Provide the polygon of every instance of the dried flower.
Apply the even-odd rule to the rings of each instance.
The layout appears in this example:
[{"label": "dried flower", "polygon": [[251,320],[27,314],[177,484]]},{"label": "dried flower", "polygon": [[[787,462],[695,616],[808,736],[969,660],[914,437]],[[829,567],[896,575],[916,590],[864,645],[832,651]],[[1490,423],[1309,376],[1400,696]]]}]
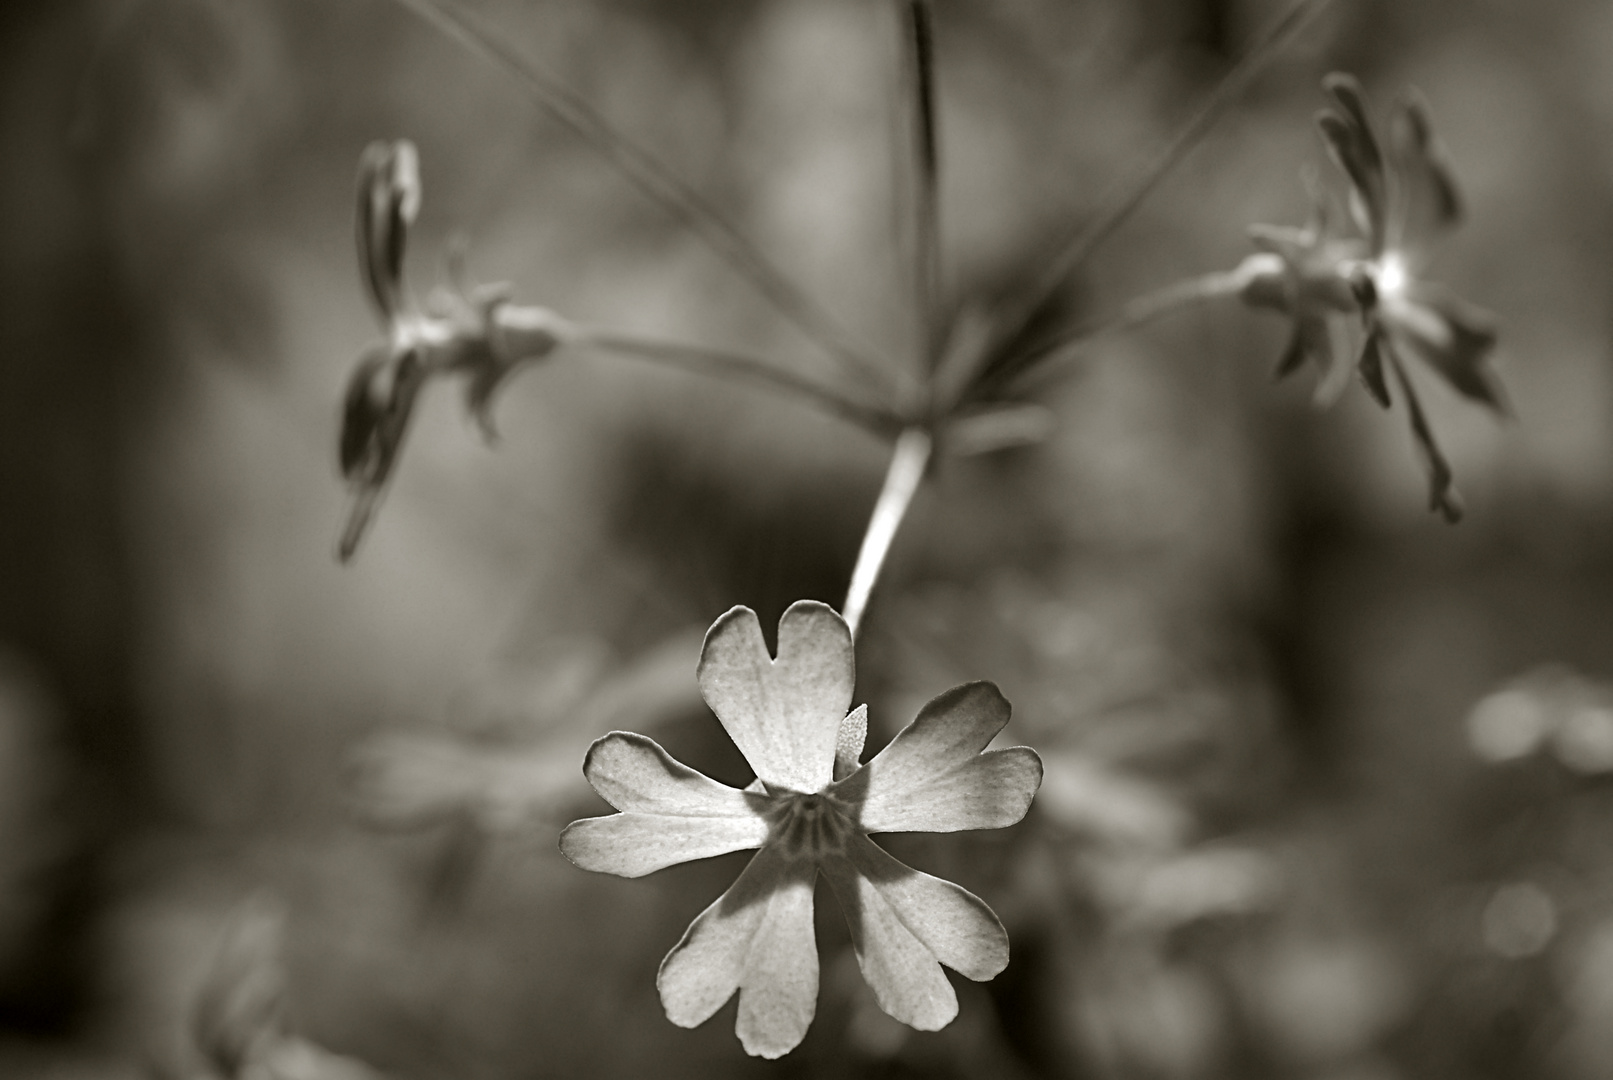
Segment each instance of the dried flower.
[{"label": "dried flower", "polygon": [[546,310],[510,304],[508,287],[500,285],[437,291],[424,311],[410,303],[402,274],[408,233],[421,204],[417,154],[411,142],[371,143],[361,158],[358,186],[357,238],[360,267],[367,293],[380,319],[386,340],[369,347],[350,377],[344,401],[339,446],[340,469],[352,493],[352,503],[338,552],[343,560],[351,557],[367,528],[396,463],[418,394],[430,376],[455,372],[467,374],[467,408],[489,442],[497,438],[490,407],[496,390],[520,364],[548,355],[568,334],[564,322]]},{"label": "dried flower", "polygon": [[852,639],[844,619],[824,604],[801,600],[779,622],[778,659],[770,659],[755,612],[738,606],[720,618],[707,633],[697,674],[701,692],[758,777],[744,791],[723,785],[675,761],[653,740],[615,731],[593,744],[583,767],[590,784],[621,813],[574,822],[561,837],[562,852],[580,868],[634,878],[679,863],[749,848],[760,849],[731,888],[700,915],[661,964],[657,984],[669,1020],[689,1028],[707,1021],[738,989],[740,996],[736,1032],[748,1053],[774,1058],[798,1046],[815,1013],[819,963],[813,932],[813,891],[819,871],[829,880],[846,914],[860,967],[883,1011],[920,1030],[937,1030],[957,1016],[957,1001],[941,963],[974,980],[990,980],[1008,961],[1007,933],[985,903],[961,887],[912,870],[870,841],[869,833],[1000,828],[1022,819],[1042,778],[1041,761],[1028,747],[981,752],[1009,720],[1009,705],[992,683],[970,683],[938,696],[869,763],[858,765],[866,732],[866,708],[849,713],[854,679]]},{"label": "dried flower", "polygon": [[[1403,95],[1390,121],[1387,153],[1380,143],[1353,77],[1335,72],[1322,82],[1338,107],[1321,111],[1316,121],[1333,158],[1350,180],[1350,214],[1359,235],[1337,235],[1323,213],[1304,231],[1257,226],[1252,235],[1263,251],[1244,263],[1250,279],[1242,295],[1248,303],[1282,310],[1294,319],[1294,333],[1277,373],[1286,374],[1311,357],[1324,371],[1317,398],[1325,404],[1342,390],[1348,368],[1340,356],[1355,355],[1354,366],[1369,393],[1386,409],[1392,403],[1384,368],[1391,371],[1405,398],[1411,428],[1430,478],[1430,506],[1454,522],[1463,513],[1449,464],[1437,444],[1403,358],[1418,357],[1461,395],[1504,413],[1506,400],[1489,362],[1496,335],[1489,315],[1423,278],[1435,241],[1460,221],[1463,205],[1446,156],[1432,131],[1425,104],[1415,92]],[[1340,314],[1360,317],[1360,345],[1342,342]]]}]

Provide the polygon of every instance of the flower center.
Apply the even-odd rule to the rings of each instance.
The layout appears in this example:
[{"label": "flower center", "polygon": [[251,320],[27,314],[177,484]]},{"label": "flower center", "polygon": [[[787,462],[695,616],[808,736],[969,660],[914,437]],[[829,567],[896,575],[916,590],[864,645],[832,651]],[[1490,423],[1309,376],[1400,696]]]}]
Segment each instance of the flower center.
[{"label": "flower center", "polygon": [[854,826],[837,800],[821,793],[811,794],[792,794],[780,798],[772,815],[772,836],[770,840],[792,855],[799,857],[814,857],[842,849]]},{"label": "flower center", "polygon": [[1382,256],[1378,263],[1375,282],[1378,293],[1383,296],[1393,296],[1402,291],[1407,284],[1408,276],[1403,260],[1397,254],[1390,252]]}]

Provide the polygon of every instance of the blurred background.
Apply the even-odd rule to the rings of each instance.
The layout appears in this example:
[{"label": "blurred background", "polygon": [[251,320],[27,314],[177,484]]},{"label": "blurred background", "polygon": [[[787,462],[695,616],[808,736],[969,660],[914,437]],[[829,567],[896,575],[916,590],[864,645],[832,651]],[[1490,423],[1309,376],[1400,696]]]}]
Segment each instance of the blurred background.
[{"label": "blurred background", "polygon": [[[334,461],[339,404],[352,363],[377,335],[353,255],[353,172],[372,139],[411,138],[420,148],[425,197],[407,268],[417,296],[447,279],[448,252],[462,247],[470,275],[577,319],[770,357],[829,380],[836,371],[741,279],[534,105],[505,73],[383,0],[13,0],[0,11],[0,971],[0,1075],[33,1080],[210,1076],[194,1019],[242,905],[275,906],[287,1030],[394,1077],[826,1076],[1371,1079],[1613,1076],[1613,281],[1613,8],[1596,0],[1337,3],[1286,50],[1084,271],[1063,301],[1068,319],[1102,316],[1135,294],[1242,260],[1249,222],[1302,223],[1307,165],[1337,186],[1311,122],[1326,71],[1356,72],[1380,116],[1407,84],[1424,91],[1470,205],[1432,274],[1499,317],[1498,364],[1518,416],[1500,423],[1434,386],[1424,395],[1470,508],[1459,527],[1431,516],[1405,421],[1353,390],[1330,412],[1313,410],[1306,375],[1271,385],[1287,326],[1234,304],[1202,307],[1093,344],[1054,398],[1056,432],[1035,447],[945,463],[903,527],[858,647],[875,748],[935,693],[972,678],[997,681],[1016,709],[1008,734],[1042,752],[1048,778],[1028,821],[998,834],[890,838],[893,853],[982,895],[1011,930],[1013,963],[993,984],[959,983],[962,1015],[942,1033],[914,1034],[882,1016],[861,983],[835,903],[819,893],[822,1000],[807,1042],[779,1065],[747,1060],[732,1033],[733,1004],[693,1033],[665,1022],[653,986],[659,958],[744,864],[739,854],[629,882],[574,870],[554,844],[565,821],[607,810],[580,778],[582,750],[612,727],[650,732],[677,757],[734,784],[749,775],[694,690],[700,633],[733,603],[755,607],[767,628],[795,598],[840,602],[888,450],[870,435],[766,393],[577,350],[520,373],[497,403],[502,442],[486,447],[448,386],[428,389],[380,519],[352,566],[333,557],[345,499]],[[911,363],[896,18],[879,0],[466,0],[470,8],[708,198],[892,368]],[[946,295],[960,311],[1011,299],[1042,266],[1049,237],[1083,219],[1189,115],[1281,6],[1269,0],[937,0]]]}]

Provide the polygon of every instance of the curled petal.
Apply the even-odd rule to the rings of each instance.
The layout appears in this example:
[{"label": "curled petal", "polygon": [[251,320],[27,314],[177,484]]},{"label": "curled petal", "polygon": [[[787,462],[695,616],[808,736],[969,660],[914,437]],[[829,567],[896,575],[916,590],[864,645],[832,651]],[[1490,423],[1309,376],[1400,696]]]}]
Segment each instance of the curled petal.
[{"label": "curled petal", "polygon": [[958,1011],[955,993],[939,967],[943,964],[978,982],[993,978],[1006,967],[1010,954],[1007,933],[988,905],[961,887],[909,868],[861,835],[849,844],[845,853],[825,860],[822,866],[845,910],[861,969],[882,1008],[893,1017],[920,1030],[936,1030],[948,1024]]},{"label": "curled petal", "polygon": [[595,790],[617,810],[649,814],[716,817],[755,817],[750,800],[742,791],[720,783],[675,760],[653,740],[640,734],[615,731],[593,742],[584,761],[584,774]]},{"label": "curled petal", "polygon": [[851,805],[860,805],[859,822],[865,832],[914,831],[942,832],[1007,826],[1022,819],[1042,778],[1042,765],[1035,752],[1025,747],[980,753],[1009,720],[1010,706],[995,686],[987,681],[957,687],[931,700],[912,723],[895,737],[874,759],[830,790]]},{"label": "curled petal", "polygon": [[402,268],[408,228],[418,212],[421,197],[416,150],[411,142],[401,140],[392,143],[376,142],[367,147],[361,158],[358,186],[357,240],[360,265],[369,297],[383,319],[389,322],[402,308]]},{"label": "curled petal", "polygon": [[802,792],[817,792],[831,781],[838,729],[850,706],[854,679],[852,640],[845,622],[831,607],[814,601],[798,601],[784,613],[779,625],[777,661],[770,659],[756,614],[746,607],[734,607],[714,623],[706,637],[697,674],[703,696],[760,779],[767,784]]},{"label": "curled petal", "polygon": [[575,821],[563,831],[560,841],[561,852],[580,869],[634,878],[674,865],[761,846],[767,835],[767,823],[759,817],[698,817],[629,812]]},{"label": "curled petal", "polygon": [[1324,111],[1318,115],[1317,122],[1335,160],[1349,177],[1359,201],[1363,227],[1371,238],[1374,252],[1382,249],[1387,212],[1387,181],[1382,154],[1363,102],[1360,85],[1354,77],[1344,73],[1333,73],[1324,78],[1323,87],[1340,106],[1341,112]]},{"label": "curled petal", "polygon": [[660,967],[656,982],[667,1017],[676,1025],[694,1028],[708,1019],[738,990],[740,995],[736,1032],[748,1053],[774,1059],[799,1045],[815,1013],[818,984],[818,957],[813,928],[813,890],[817,869],[810,860],[792,860],[773,848],[763,848],[727,892],[697,917]]}]

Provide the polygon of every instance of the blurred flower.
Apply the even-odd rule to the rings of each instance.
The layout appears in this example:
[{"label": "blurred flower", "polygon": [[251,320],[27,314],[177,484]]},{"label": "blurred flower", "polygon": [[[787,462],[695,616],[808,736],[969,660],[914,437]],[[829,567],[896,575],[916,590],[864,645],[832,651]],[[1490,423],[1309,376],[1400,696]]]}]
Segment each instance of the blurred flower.
[{"label": "blurred flower", "polygon": [[192,1019],[192,1035],[213,1076],[225,1080],[379,1080],[380,1074],[358,1060],[335,1054],[286,1031],[283,1019],[285,988],[280,958],[284,917],[279,909],[261,900],[246,904],[230,924],[198,996]]},{"label": "blurred flower", "polygon": [[592,745],[584,767],[588,780],[621,813],[574,822],[561,837],[562,852],[581,868],[634,878],[682,862],[750,848],[761,849],[729,890],[701,914],[662,963],[657,983],[669,1020],[685,1028],[702,1024],[739,990],[736,1032],[748,1053],[776,1059],[799,1045],[815,1013],[819,960],[813,934],[813,886],[821,870],[842,902],[861,970],[883,1011],[918,1030],[938,1030],[957,1016],[957,1000],[941,963],[976,981],[990,979],[1008,962],[1007,934],[985,903],[961,887],[915,871],[883,852],[867,834],[897,831],[939,832],[1004,827],[1022,819],[1041,780],[1041,761],[1028,747],[981,752],[1009,720],[1009,706],[993,684],[962,685],[932,700],[872,761],[858,765],[866,732],[866,708],[848,714],[854,682],[852,638],[843,618],[823,604],[801,600],[780,619],[777,660],[770,659],[755,612],[736,606],[708,631],[697,673],[703,696],[758,776],[745,790],[725,786],[681,764],[645,736],[614,731]]},{"label": "blurred flower", "polygon": [[[1322,82],[1338,107],[1321,111],[1316,120],[1333,158],[1350,180],[1350,214],[1359,236],[1337,234],[1322,211],[1305,230],[1256,226],[1252,239],[1262,251],[1245,262],[1244,298],[1249,304],[1280,310],[1294,319],[1294,333],[1277,371],[1284,376],[1312,358],[1323,371],[1317,399],[1325,405],[1343,391],[1349,353],[1366,389],[1385,409],[1392,403],[1384,368],[1391,370],[1405,400],[1411,428],[1430,478],[1430,506],[1454,522],[1463,513],[1451,470],[1434,436],[1403,358],[1415,356],[1464,397],[1504,413],[1506,400],[1489,362],[1496,335],[1489,315],[1422,277],[1430,261],[1433,243],[1461,219],[1461,199],[1443,149],[1433,135],[1425,104],[1415,92],[1403,96],[1390,120],[1387,156],[1366,112],[1358,82],[1347,74],[1334,73]],[[1341,341],[1339,315],[1359,314],[1364,337],[1359,346]]]},{"label": "blurred flower", "polygon": [[358,187],[357,239],[360,267],[370,302],[377,312],[387,339],[368,348],[350,377],[344,401],[339,448],[340,467],[353,497],[339,549],[342,560],[350,558],[367,528],[394,466],[419,392],[430,376],[455,372],[467,375],[466,406],[489,442],[497,437],[490,410],[495,392],[520,364],[548,355],[565,337],[565,323],[546,310],[513,305],[506,285],[436,291],[424,311],[409,302],[402,274],[408,231],[418,212],[421,199],[417,154],[411,142],[371,143],[361,158]]}]

